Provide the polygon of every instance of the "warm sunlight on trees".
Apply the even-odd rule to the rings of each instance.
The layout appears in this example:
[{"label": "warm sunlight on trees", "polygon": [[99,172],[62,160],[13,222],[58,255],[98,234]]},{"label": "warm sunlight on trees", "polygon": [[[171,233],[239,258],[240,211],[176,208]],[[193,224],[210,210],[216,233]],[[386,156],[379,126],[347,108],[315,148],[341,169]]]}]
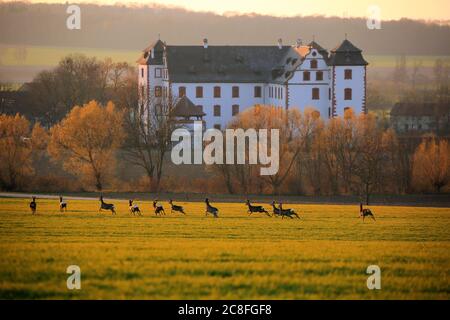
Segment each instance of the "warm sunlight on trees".
[{"label": "warm sunlight on trees", "polygon": [[440,192],[450,181],[450,147],[447,141],[443,140],[438,141],[434,138],[428,140],[424,140],[418,147],[415,152],[413,159],[413,182],[415,186],[425,191],[432,189],[433,191]]},{"label": "warm sunlight on trees", "polygon": [[32,152],[44,149],[47,141],[47,133],[38,123],[31,129],[29,121],[24,117],[18,114],[14,116],[0,114],[0,189],[11,190],[19,189],[27,184],[27,178],[34,172],[32,162]]},{"label": "warm sunlight on trees", "polygon": [[48,148],[49,153],[53,159],[62,161],[65,170],[77,176],[87,185],[95,185],[97,190],[101,191],[114,173],[115,165],[115,152],[120,146],[124,138],[123,121],[123,113],[117,110],[113,103],[108,103],[106,107],[102,106],[95,101],[92,101],[82,107],[76,106],[70,112],[60,123],[50,129],[51,136]]}]

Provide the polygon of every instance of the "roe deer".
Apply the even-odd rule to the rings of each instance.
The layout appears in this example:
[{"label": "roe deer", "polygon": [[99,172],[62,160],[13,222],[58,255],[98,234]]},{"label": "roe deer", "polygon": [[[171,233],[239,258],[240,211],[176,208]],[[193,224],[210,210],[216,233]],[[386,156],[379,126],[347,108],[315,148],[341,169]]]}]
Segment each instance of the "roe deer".
[{"label": "roe deer", "polygon": [[32,214],[35,214],[37,209],[36,197],[34,196],[33,195],[32,200],[29,205],[29,206],[31,210]]},{"label": "roe deer", "polygon": [[104,202],[103,200],[103,196],[101,194],[100,199],[101,205],[99,209],[99,211],[104,210],[110,210],[113,216],[114,215],[116,214],[115,209],[115,208],[114,204],[109,204]]},{"label": "roe deer", "polygon": [[364,222],[365,217],[370,217],[374,220],[376,220],[373,214],[370,209],[367,209],[363,208],[363,204],[361,202],[360,204],[360,217],[362,217]]},{"label": "roe deer", "polygon": [[207,197],[205,200],[206,206],[206,210],[205,215],[211,214],[216,218],[218,218],[218,214],[219,210],[216,208],[210,205],[209,199]]},{"label": "roe deer", "polygon": [[270,217],[269,211],[268,213],[262,206],[257,206],[251,205],[250,201],[247,198],[246,203],[248,207],[248,214],[251,215],[253,213],[264,213],[268,216]]},{"label": "roe deer", "polygon": [[137,215],[141,216],[142,215],[140,210],[138,206],[139,205],[133,204],[133,200],[129,200],[129,209],[131,214],[133,215]]},{"label": "roe deer", "polygon": [[170,198],[169,203],[171,206],[171,213],[173,213],[173,211],[178,212],[185,214],[183,207],[178,205],[174,205],[172,200]]},{"label": "roe deer", "polygon": [[67,211],[67,203],[63,201],[63,197],[61,196],[59,197],[60,203],[59,201],[60,212]]}]

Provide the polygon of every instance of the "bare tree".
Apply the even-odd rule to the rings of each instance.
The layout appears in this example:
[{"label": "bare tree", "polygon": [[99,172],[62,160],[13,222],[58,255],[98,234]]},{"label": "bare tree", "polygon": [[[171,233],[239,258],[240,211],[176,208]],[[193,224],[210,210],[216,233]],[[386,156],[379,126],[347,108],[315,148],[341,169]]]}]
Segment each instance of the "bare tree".
[{"label": "bare tree", "polygon": [[124,149],[125,155],[125,160],[134,165],[143,168],[151,183],[150,187],[152,192],[157,192],[159,189],[164,166],[164,156],[171,147],[171,134],[176,128],[178,124],[170,119],[170,113],[173,108],[176,101],[175,97],[171,97],[169,93],[161,95],[159,92],[150,92],[148,95],[139,97],[137,84],[135,83],[130,86],[134,88],[132,94],[123,99],[127,101],[125,106],[127,109],[125,120],[126,128],[128,134]]}]

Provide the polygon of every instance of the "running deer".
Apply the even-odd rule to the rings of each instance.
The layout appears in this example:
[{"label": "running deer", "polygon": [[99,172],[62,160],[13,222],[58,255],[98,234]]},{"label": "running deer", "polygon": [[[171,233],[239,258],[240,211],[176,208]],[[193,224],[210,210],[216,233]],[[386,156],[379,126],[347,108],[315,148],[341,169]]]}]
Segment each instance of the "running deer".
[{"label": "running deer", "polygon": [[174,205],[172,200],[170,198],[169,203],[171,206],[171,213],[173,213],[173,211],[178,212],[185,214],[183,207],[178,205]]},{"label": "running deer", "polygon": [[205,214],[207,217],[208,213],[213,215],[216,218],[218,218],[218,209],[210,205],[209,199],[207,197],[205,200],[206,206],[206,210]]},{"label": "running deer", "polygon": [[112,213],[112,215],[116,215],[115,208],[114,204],[109,204],[104,202],[103,200],[103,196],[101,194],[100,199],[101,205],[99,211],[104,210],[110,210]]},{"label": "running deer", "polygon": [[283,209],[282,207],[282,203],[279,203],[280,215],[281,213],[282,219],[286,216],[292,219],[293,219],[293,216],[297,217],[299,220],[300,218],[296,212],[292,209]]},{"label": "running deer", "polygon": [[264,213],[268,216],[270,217],[269,211],[268,213],[262,206],[257,206],[251,205],[250,201],[247,198],[246,203],[248,207],[248,214],[251,215],[253,213]]},{"label": "running deer", "polygon": [[64,200],[63,202],[63,198],[61,195],[59,198],[59,202],[60,212],[67,211],[67,204]]},{"label": "running deer", "polygon": [[282,207],[282,203],[280,203],[278,209],[276,206],[275,201],[272,201],[272,204],[274,216],[282,216],[283,219],[286,216],[291,218],[292,220],[293,216],[296,216],[298,218],[300,218],[296,212],[292,209],[283,209]]},{"label": "running deer", "polygon": [[29,205],[29,206],[31,210],[32,214],[35,214],[37,209],[36,197],[34,196],[33,195],[32,200]]},{"label": "running deer", "polygon": [[155,215],[161,215],[162,212],[165,216],[165,212],[163,206],[157,201],[159,200],[154,200],[153,202],[153,206],[155,210]]},{"label": "running deer", "polygon": [[363,204],[361,202],[360,205],[360,217],[362,217],[364,222],[365,217],[370,217],[374,220],[376,220],[373,214],[370,209],[363,208]]},{"label": "running deer", "polygon": [[272,205],[271,203],[273,210],[273,216],[277,217],[277,216],[281,215],[281,213],[280,209],[276,207],[275,201],[272,201]]},{"label": "running deer", "polygon": [[129,200],[129,209],[131,214],[133,215],[137,215],[142,216],[141,212],[138,206],[139,205],[133,204],[133,200]]}]

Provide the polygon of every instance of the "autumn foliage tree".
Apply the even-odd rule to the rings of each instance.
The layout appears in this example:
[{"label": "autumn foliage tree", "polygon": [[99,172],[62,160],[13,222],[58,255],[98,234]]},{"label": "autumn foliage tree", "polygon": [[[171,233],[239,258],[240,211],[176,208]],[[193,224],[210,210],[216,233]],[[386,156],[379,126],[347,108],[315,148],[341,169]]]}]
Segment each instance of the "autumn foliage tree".
[{"label": "autumn foliage tree", "polygon": [[95,101],[91,101],[83,106],[76,106],[70,112],[60,123],[51,128],[50,132],[51,136],[48,148],[48,152],[55,161],[62,161],[64,169],[73,174],[79,177],[81,181],[88,185],[94,185],[97,190],[101,191],[114,174],[115,164],[115,152],[121,145],[124,139],[123,120],[123,112],[116,110],[114,103],[109,103],[104,107]]},{"label": "autumn foliage tree", "polygon": [[47,132],[37,122],[32,129],[29,121],[24,117],[18,114],[11,116],[0,114],[0,189],[11,190],[21,189],[33,173],[33,153],[45,149],[47,141]]},{"label": "autumn foliage tree", "polygon": [[414,154],[413,159],[413,183],[418,189],[427,190],[432,190],[438,192],[444,187],[450,183],[450,147],[447,141],[433,138],[430,139],[426,139],[419,145]]}]

